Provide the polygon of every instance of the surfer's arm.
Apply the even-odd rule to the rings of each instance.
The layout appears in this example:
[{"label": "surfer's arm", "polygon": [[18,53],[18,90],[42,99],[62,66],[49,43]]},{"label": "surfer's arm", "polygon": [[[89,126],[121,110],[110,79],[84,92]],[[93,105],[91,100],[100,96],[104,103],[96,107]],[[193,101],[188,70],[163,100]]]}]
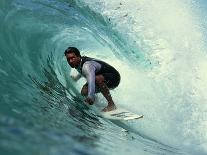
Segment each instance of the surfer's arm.
[{"label": "surfer's arm", "polygon": [[95,67],[91,64],[87,62],[85,63],[84,63],[82,71],[86,78],[88,85],[88,97],[92,99],[94,102],[95,96]]}]

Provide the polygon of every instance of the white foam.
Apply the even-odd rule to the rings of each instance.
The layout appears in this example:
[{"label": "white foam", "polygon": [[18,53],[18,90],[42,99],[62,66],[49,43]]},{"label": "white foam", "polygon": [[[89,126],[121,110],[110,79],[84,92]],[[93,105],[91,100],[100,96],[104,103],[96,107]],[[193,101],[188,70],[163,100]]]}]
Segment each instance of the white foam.
[{"label": "white foam", "polygon": [[[140,64],[135,62],[117,62],[113,64],[117,67],[121,66],[122,81],[116,92],[116,98],[117,102],[127,106],[133,110],[141,113],[145,115],[145,123],[138,126],[139,130],[155,138],[167,143],[174,142],[176,146],[180,143],[188,145],[192,143],[200,143],[207,140],[207,135],[206,118],[203,122],[203,117],[207,111],[206,96],[205,94],[207,89],[206,66],[205,60],[206,52],[205,42],[201,26],[201,18],[197,13],[197,2],[190,0],[173,0],[158,0],[154,1],[148,0],[126,0],[119,1],[113,0],[109,2],[103,0],[89,1],[85,0],[84,5],[88,5],[91,9],[100,14],[111,23],[112,28],[118,31],[127,41],[129,47],[134,47],[135,51],[139,52],[138,55],[142,55],[145,60],[152,62],[151,69],[142,69],[135,66]],[[137,59],[138,62],[141,60]]]}]

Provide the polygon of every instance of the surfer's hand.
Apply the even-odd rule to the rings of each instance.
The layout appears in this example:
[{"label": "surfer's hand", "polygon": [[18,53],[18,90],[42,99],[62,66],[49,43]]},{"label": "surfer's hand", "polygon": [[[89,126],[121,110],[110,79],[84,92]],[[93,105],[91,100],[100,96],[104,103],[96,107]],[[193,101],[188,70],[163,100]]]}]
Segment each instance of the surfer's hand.
[{"label": "surfer's hand", "polygon": [[70,76],[76,83],[79,79],[80,78],[74,75],[70,75]]},{"label": "surfer's hand", "polygon": [[85,100],[85,102],[86,102],[91,105],[95,104],[94,103],[94,99],[89,97],[88,96]]}]

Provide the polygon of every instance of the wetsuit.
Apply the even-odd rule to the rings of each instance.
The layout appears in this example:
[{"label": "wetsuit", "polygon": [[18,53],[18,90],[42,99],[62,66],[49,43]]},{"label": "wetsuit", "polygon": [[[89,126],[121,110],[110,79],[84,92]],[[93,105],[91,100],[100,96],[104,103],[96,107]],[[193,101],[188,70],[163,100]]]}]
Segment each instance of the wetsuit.
[{"label": "wetsuit", "polygon": [[99,93],[100,91],[99,87],[95,84],[95,76],[98,75],[103,75],[105,84],[107,85],[109,89],[112,89],[118,86],[120,82],[120,75],[118,71],[113,67],[105,62],[92,58],[83,56],[82,58],[81,56],[81,62],[78,68],[76,68],[78,72],[82,75],[87,79],[87,83],[83,86],[87,86],[88,88],[88,97],[93,98],[95,93]]}]

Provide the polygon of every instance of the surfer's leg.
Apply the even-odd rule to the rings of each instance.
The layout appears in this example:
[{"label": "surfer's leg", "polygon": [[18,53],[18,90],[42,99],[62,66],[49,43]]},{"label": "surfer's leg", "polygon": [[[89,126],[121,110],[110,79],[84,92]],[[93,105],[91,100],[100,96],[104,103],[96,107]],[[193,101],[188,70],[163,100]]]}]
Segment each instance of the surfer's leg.
[{"label": "surfer's leg", "polygon": [[[81,95],[86,97],[88,94],[88,84],[86,84],[88,83],[84,84],[81,90]],[[100,91],[99,87],[96,86],[95,93],[100,93]]]},{"label": "surfer's leg", "polygon": [[108,102],[108,106],[103,109],[102,111],[110,111],[116,109],[116,107],[112,99],[111,95],[109,91],[109,89],[106,84],[105,81],[104,76],[102,75],[97,75],[95,79],[96,83],[96,86],[97,84],[101,92]]},{"label": "surfer's leg", "polygon": [[84,84],[81,90],[81,95],[83,96],[87,96],[88,94],[88,86],[86,82],[85,86]]}]

